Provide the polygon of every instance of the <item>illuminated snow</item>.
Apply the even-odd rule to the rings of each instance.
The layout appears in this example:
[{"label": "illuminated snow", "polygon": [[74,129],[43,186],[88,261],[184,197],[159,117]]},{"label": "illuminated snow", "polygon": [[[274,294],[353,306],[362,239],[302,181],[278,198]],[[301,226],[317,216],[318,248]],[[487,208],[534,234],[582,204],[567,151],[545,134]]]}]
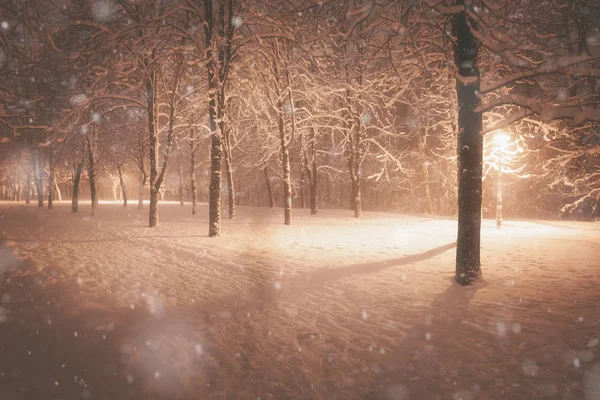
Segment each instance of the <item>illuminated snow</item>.
[{"label": "illuminated snow", "polygon": [[[593,398],[599,384],[600,337],[598,333],[600,225],[551,221],[526,222],[506,220],[503,230],[495,230],[495,220],[484,220],[482,231],[482,263],[485,282],[467,289],[452,284],[455,256],[456,221],[428,216],[410,216],[367,212],[361,220],[353,219],[349,210],[323,210],[311,217],[308,210],[294,210],[293,226],[282,225],[283,209],[238,208],[235,222],[224,221],[222,237],[206,238],[205,205],[201,205],[198,216],[189,216],[189,207],[179,207],[176,202],[161,204],[161,225],[155,230],[146,229],[147,211],[125,210],[111,202],[100,202],[97,216],[84,220],[70,213],[67,203],[57,202],[55,210],[18,207],[10,210],[0,203],[6,242],[0,251],[12,271],[20,271],[26,260],[33,260],[37,269],[27,272],[36,286],[1,288],[0,328],[18,329],[22,334],[13,346],[22,359],[0,358],[0,370],[12,371],[14,362],[23,371],[42,358],[55,361],[42,372],[44,380],[58,395],[68,393],[69,385],[52,386],[75,376],[90,387],[88,396],[102,397],[107,389],[91,383],[104,381],[106,366],[116,366],[115,384],[133,389],[142,387],[157,397],[189,389],[197,398],[223,397],[328,398],[363,398],[374,392],[382,399],[456,398],[477,399],[480,393],[506,393],[517,398],[543,398],[570,393],[571,398]],[[18,321],[36,313],[40,316],[24,325]],[[38,311],[30,308],[29,298],[39,299]],[[44,353],[39,343],[53,340]]]}]

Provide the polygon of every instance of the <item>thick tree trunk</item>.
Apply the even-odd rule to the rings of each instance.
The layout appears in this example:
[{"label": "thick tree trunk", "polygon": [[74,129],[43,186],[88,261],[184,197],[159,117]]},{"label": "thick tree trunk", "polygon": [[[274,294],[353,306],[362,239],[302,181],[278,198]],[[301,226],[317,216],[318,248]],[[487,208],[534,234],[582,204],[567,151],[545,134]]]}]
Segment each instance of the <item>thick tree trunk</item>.
[{"label": "thick tree trunk", "polygon": [[233,177],[232,155],[231,154],[230,142],[229,133],[225,131],[225,127],[223,123],[221,125],[221,131],[224,136],[224,143],[223,143],[225,152],[224,163],[226,173],[228,194],[228,215],[229,219],[233,219],[235,215],[235,189]]},{"label": "thick tree trunk", "polygon": [[354,200],[354,217],[359,219],[362,215],[361,193],[361,186],[360,179],[357,178],[353,183],[353,192],[355,197]]},{"label": "thick tree trunk", "polygon": [[128,202],[126,188],[123,174],[121,165],[117,165],[117,169],[119,177],[119,180],[121,188],[123,200],[123,206],[126,208],[128,206]]},{"label": "thick tree trunk", "polygon": [[[458,213],[458,226],[455,280],[462,285],[470,284],[481,278],[480,253],[480,239],[482,190],[482,161],[483,147],[482,124],[482,114],[476,110],[480,103],[479,93],[480,83],[480,74],[477,66],[478,44],[470,29],[477,29],[475,20],[469,19],[466,12],[462,11],[454,16],[453,25],[456,41],[454,52],[459,75],[456,85],[458,104],[458,156],[459,160]],[[456,5],[464,5],[464,0],[458,0]]]},{"label": "thick tree trunk", "polygon": [[311,134],[311,146],[312,158],[311,163],[312,171],[310,175],[310,191],[311,201],[310,199],[311,207],[311,215],[317,214],[317,199],[318,181],[317,168],[316,145],[316,132],[313,127]]},{"label": "thick tree trunk", "polygon": [[177,91],[183,59],[180,59],[177,68],[171,99],[169,107],[168,125],[165,152],[164,150],[162,165],[159,172],[158,165],[159,150],[158,129],[158,118],[156,84],[156,71],[152,74],[155,74],[146,80],[148,120],[150,137],[150,195],[149,226],[154,227],[158,222],[158,195],[160,194],[162,201],[164,194],[164,188],[161,187],[167,170],[173,142],[175,110],[175,94]]},{"label": "thick tree trunk", "polygon": [[181,161],[181,157],[179,157],[178,160],[178,172],[179,184],[178,191],[180,206],[184,206],[184,183],[182,165]]},{"label": "thick tree trunk", "polygon": [[233,219],[235,215],[235,203],[236,199],[235,194],[235,189],[233,177],[233,171],[231,161],[230,153],[227,151],[225,159],[225,165],[227,181],[228,189],[228,215],[229,219]]},{"label": "thick tree trunk", "polygon": [[[211,132],[211,148],[210,155],[211,159],[209,193],[209,237],[220,236],[221,230],[221,175],[222,141],[221,132],[217,132],[217,126],[216,122],[217,114],[217,108],[216,95],[212,91],[209,95],[209,121]],[[209,88],[213,91],[217,88],[210,73],[209,74]]]},{"label": "thick tree trunk", "polygon": [[349,208],[351,211],[355,210],[355,198],[356,200],[355,189],[354,180],[352,176],[352,172],[350,172],[351,179],[350,182],[350,195]]},{"label": "thick tree trunk", "polygon": [[145,183],[147,178],[145,173],[141,172],[140,177],[139,183],[138,204],[138,209],[143,209]]},{"label": "thick tree trunk", "polygon": [[283,184],[284,212],[284,225],[291,225],[291,215],[292,205],[290,173],[289,150],[287,139],[286,137],[283,116],[283,109],[280,101],[278,105],[278,124],[280,137],[282,160]]},{"label": "thick tree trunk", "polygon": [[429,214],[433,214],[433,204],[431,196],[430,182],[430,177],[427,162],[422,156],[422,158],[423,173],[425,180],[425,193],[427,204],[427,210]]},{"label": "thick tree trunk", "polygon": [[[38,162],[35,155],[35,151],[31,149],[32,167],[34,176],[34,180],[37,194],[38,202],[38,207],[44,207],[43,192],[43,183],[39,168]],[[39,151],[38,154],[39,157]]]},{"label": "thick tree trunk", "polygon": [[269,203],[269,208],[273,208],[275,204],[274,198],[274,194],[273,192],[270,178],[268,174],[268,167],[265,165],[263,169],[267,191]]},{"label": "thick tree trunk", "polygon": [[195,139],[193,136],[190,142],[191,153],[191,157],[190,161],[191,163],[190,178],[191,183],[192,211],[192,215],[195,215],[197,212],[197,198],[196,175],[196,168]]},{"label": "thick tree trunk", "polygon": [[25,188],[25,202],[26,204],[30,204],[31,188],[31,172],[28,172],[27,176],[27,180]]},{"label": "thick tree trunk", "polygon": [[300,178],[300,188],[301,208],[304,209],[305,207],[305,161],[304,152],[305,151],[301,150],[300,159],[301,159]]},{"label": "thick tree trunk", "polygon": [[95,215],[98,203],[96,188],[96,168],[95,145],[95,140],[94,133],[90,133],[92,134],[86,138],[86,141],[88,153],[88,174],[90,187],[91,205],[91,215],[94,216]]},{"label": "thick tree trunk", "polygon": [[49,148],[49,153],[48,160],[49,166],[48,189],[48,209],[53,209],[54,186],[54,153],[51,148],[50,150]]},{"label": "thick tree trunk", "polygon": [[80,180],[82,169],[82,163],[79,163],[75,166],[74,171],[73,187],[72,202],[72,210],[70,210],[74,213],[78,212],[79,189],[80,184]]},{"label": "thick tree trunk", "polygon": [[56,199],[59,201],[62,201],[62,193],[59,185],[55,178],[53,181],[55,192]]},{"label": "thick tree trunk", "polygon": [[159,143],[156,128],[156,110],[156,89],[155,85],[156,81],[156,75],[154,72],[154,75],[146,80],[146,88],[149,136],[150,168],[150,195],[149,218],[149,227],[153,227],[157,225],[158,221],[158,203],[159,187],[157,186],[158,166],[158,161]]}]

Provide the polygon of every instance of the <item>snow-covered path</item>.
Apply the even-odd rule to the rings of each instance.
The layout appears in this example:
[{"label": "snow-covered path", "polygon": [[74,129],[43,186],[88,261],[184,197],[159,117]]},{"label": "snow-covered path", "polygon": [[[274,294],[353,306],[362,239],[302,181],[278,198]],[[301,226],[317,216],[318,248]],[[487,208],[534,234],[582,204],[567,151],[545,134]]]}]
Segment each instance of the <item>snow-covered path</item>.
[{"label": "snow-covered path", "polygon": [[506,222],[503,230],[497,231],[492,221],[485,221],[482,236],[482,259],[485,283],[465,289],[452,284],[456,221],[435,218],[372,213],[357,221],[346,211],[321,210],[317,216],[295,209],[293,226],[282,226],[282,210],[239,208],[236,220],[224,222],[223,237],[207,238],[206,208],[193,218],[188,207],[161,204],[159,227],[147,229],[147,213],[102,203],[97,216],[89,219],[85,205],[80,214],[71,214],[65,203],[52,210],[5,203],[0,204],[0,300],[0,399],[291,399],[600,399],[600,225],[591,223],[535,222]]}]

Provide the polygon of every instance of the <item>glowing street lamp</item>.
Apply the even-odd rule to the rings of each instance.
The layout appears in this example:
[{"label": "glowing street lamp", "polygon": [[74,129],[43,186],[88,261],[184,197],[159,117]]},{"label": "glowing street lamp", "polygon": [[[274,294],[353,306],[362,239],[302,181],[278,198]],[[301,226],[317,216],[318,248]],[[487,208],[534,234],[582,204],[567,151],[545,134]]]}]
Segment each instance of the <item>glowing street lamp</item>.
[{"label": "glowing street lamp", "polygon": [[506,145],[510,139],[510,135],[501,129],[495,136],[494,139],[498,147],[499,151],[498,173],[497,188],[496,220],[496,225],[497,229],[502,229],[502,176],[503,156]]}]

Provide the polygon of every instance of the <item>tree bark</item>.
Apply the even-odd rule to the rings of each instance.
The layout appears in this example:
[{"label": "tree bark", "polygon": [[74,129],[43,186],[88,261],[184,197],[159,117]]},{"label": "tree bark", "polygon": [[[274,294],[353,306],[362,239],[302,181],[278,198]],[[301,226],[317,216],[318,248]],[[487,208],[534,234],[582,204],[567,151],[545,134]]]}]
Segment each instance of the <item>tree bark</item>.
[{"label": "tree bark", "polygon": [[192,136],[190,142],[191,157],[190,161],[191,165],[190,174],[191,185],[192,207],[192,215],[195,215],[197,212],[197,199],[196,176],[196,152],[195,137],[192,132]]},{"label": "tree bark", "polygon": [[71,211],[74,213],[78,212],[79,189],[81,173],[82,171],[82,163],[77,163],[74,169],[73,189],[72,200],[72,207]]},{"label": "tree bark", "polygon": [[144,196],[144,192],[146,180],[147,178],[146,173],[142,172],[141,171],[139,183],[138,204],[138,209],[143,209]]},{"label": "tree bark", "polygon": [[56,199],[59,201],[62,201],[62,193],[58,184],[58,183],[55,178],[53,181],[55,192]]},{"label": "tree bark", "polygon": [[146,79],[146,89],[147,105],[148,121],[149,141],[150,163],[150,195],[149,218],[149,227],[155,227],[158,221],[158,196],[159,188],[156,184],[158,173],[158,160],[159,144],[156,123],[157,123],[156,106],[156,71],[152,71],[152,75]]},{"label": "tree bark", "polygon": [[87,148],[88,152],[88,174],[90,187],[91,205],[91,215],[94,217],[98,203],[96,188],[96,168],[95,145],[95,130],[86,139]]},{"label": "tree bark", "polygon": [[[216,122],[217,114],[217,110],[216,94],[210,94],[209,95],[209,123],[211,131],[211,148],[210,155],[211,159],[209,193],[209,237],[220,236],[221,230],[221,170],[222,142],[221,133],[217,131],[217,126]],[[210,93],[216,89],[213,78],[209,72],[209,88]]]},{"label": "tree bark", "polygon": [[48,183],[48,209],[53,209],[54,186],[54,153],[52,149],[50,148],[48,154],[49,152],[48,159],[49,172]]},{"label": "tree bark", "polygon": [[26,204],[30,204],[31,188],[31,172],[28,172],[27,176],[27,180],[25,190],[25,202]]},{"label": "tree bark", "polygon": [[278,119],[278,124],[280,136],[281,150],[282,157],[283,181],[284,212],[284,225],[291,225],[291,215],[292,205],[291,190],[290,173],[289,150],[285,129],[283,117],[283,106],[279,100],[277,105]]},{"label": "tree bark", "polygon": [[182,165],[181,161],[181,157],[179,157],[178,160],[178,169],[179,185],[178,190],[180,206],[184,206],[184,183]]},{"label": "tree bark", "polygon": [[433,204],[431,194],[429,169],[428,171],[427,161],[423,161],[425,159],[423,158],[422,158],[422,162],[423,172],[425,180],[424,185],[425,183],[425,193],[427,204],[427,209],[429,215],[433,214]]},{"label": "tree bark", "polygon": [[[482,133],[482,114],[476,110],[480,103],[479,93],[480,83],[480,73],[477,66],[478,50],[479,45],[470,29],[477,29],[475,21],[469,18],[464,10],[454,16],[453,27],[456,38],[454,53],[459,76],[456,85],[458,105],[458,155],[459,161],[458,210],[458,226],[455,279],[460,285],[468,285],[481,278],[480,251],[480,231],[481,223],[483,138]],[[457,0],[457,5],[464,5],[465,0]]]},{"label": "tree bark", "polygon": [[225,152],[224,163],[226,173],[228,194],[228,215],[229,219],[233,219],[235,215],[235,189],[233,177],[232,158],[230,143],[229,131],[225,131],[226,128],[222,122],[221,124],[221,130],[224,139],[223,143]]},{"label": "tree bark", "polygon": [[[300,188],[301,208],[304,209],[305,207],[305,167],[306,169],[305,160],[305,152],[301,147],[300,156],[301,163],[300,174]],[[309,180],[310,182],[310,177]]]},{"label": "tree bark", "polygon": [[123,199],[123,206],[126,208],[128,206],[128,202],[126,188],[122,171],[122,166],[118,164],[117,165],[117,169],[119,177],[119,180],[121,188]]},{"label": "tree bark", "polygon": [[268,174],[268,167],[265,165],[263,169],[265,180],[265,181],[267,188],[268,197],[269,203],[269,208],[273,208],[275,204],[273,191],[270,178]]},{"label": "tree bark", "polygon": [[316,132],[314,128],[312,128],[311,135],[311,148],[312,158],[311,162],[312,172],[310,175],[310,193],[311,199],[310,201],[311,205],[311,215],[317,214],[317,199],[318,181],[317,168],[316,145]]},{"label": "tree bark", "polygon": [[[42,176],[41,178],[38,162],[36,158],[36,154],[34,150],[31,150],[32,166],[38,201],[38,207],[44,207],[43,192],[43,187]],[[39,157],[39,150],[38,155]]]}]

